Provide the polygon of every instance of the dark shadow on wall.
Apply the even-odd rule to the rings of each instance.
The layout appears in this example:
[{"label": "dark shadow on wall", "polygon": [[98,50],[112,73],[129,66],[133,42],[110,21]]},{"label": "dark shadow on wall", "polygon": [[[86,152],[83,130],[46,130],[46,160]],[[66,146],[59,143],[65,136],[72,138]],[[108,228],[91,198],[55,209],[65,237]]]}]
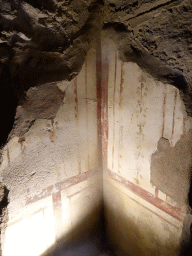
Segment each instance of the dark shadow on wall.
[{"label": "dark shadow on wall", "polygon": [[54,245],[40,256],[115,256],[109,248],[106,242],[105,235],[103,206],[96,208],[91,212],[89,213],[87,217],[82,220],[66,235],[57,240]]},{"label": "dark shadow on wall", "polygon": [[[183,226],[181,239],[180,243],[181,247],[181,251],[180,256],[191,256],[192,254],[192,214],[187,214],[183,222]],[[188,197],[188,201],[190,212],[192,208],[192,178],[191,180]]]},{"label": "dark shadow on wall", "polygon": [[106,244],[105,238],[104,238],[102,233],[92,233],[91,235],[86,238],[79,241],[67,244],[67,245],[61,242],[58,242],[54,249],[51,253],[44,254],[42,255],[51,256],[114,256]]},{"label": "dark shadow on wall", "polygon": [[[192,210],[192,179],[191,177],[190,189],[189,187],[188,201],[189,206]],[[191,172],[192,172],[192,171],[191,170]]]},{"label": "dark shadow on wall", "polygon": [[180,252],[180,256],[191,256],[192,254],[192,216],[191,214],[187,214],[184,219],[183,224],[182,234],[180,242],[181,251]]},{"label": "dark shadow on wall", "polygon": [[8,200],[9,190],[4,186],[0,183],[0,215],[1,217],[3,213],[3,209],[5,209],[8,205],[9,201]]},{"label": "dark shadow on wall", "polygon": [[14,119],[18,102],[17,98],[12,88],[5,83],[5,82],[1,80],[0,83],[0,116],[1,120],[0,133],[0,149],[7,141],[8,136],[12,128],[14,121]]},{"label": "dark shadow on wall", "polygon": [[[107,241],[110,247],[116,255],[125,256],[147,256],[149,255],[160,256],[164,255],[168,256],[179,255],[179,248],[178,244],[174,243],[171,235],[167,240],[161,241],[159,234],[163,232],[159,230],[160,226],[156,224],[156,229],[151,227],[151,221],[152,216],[148,216],[149,221],[142,221],[142,213],[139,214],[139,209],[137,209],[136,215],[141,215],[137,217],[132,215],[124,209],[123,202],[120,195],[119,196],[117,192],[116,195],[111,197],[114,199],[110,199],[110,195],[106,200],[105,205],[106,233]],[[163,230],[166,228],[166,221],[162,227]],[[130,203],[130,207],[133,207]],[[167,224],[168,227],[171,224]],[[148,214],[146,211],[146,215]]]}]

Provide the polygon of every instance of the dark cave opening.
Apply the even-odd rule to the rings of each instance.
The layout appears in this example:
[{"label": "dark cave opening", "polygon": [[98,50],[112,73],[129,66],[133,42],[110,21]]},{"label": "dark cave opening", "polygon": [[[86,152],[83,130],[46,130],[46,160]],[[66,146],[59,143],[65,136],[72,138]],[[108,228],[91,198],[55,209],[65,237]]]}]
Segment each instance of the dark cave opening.
[{"label": "dark cave opening", "polygon": [[191,209],[192,209],[192,179],[191,179],[189,191],[188,198],[188,204]]},{"label": "dark cave opening", "polygon": [[0,108],[1,122],[0,145],[0,149],[7,141],[8,136],[13,127],[16,110],[18,103],[18,101],[13,89],[13,88],[6,86],[6,84],[1,82],[0,91]]}]

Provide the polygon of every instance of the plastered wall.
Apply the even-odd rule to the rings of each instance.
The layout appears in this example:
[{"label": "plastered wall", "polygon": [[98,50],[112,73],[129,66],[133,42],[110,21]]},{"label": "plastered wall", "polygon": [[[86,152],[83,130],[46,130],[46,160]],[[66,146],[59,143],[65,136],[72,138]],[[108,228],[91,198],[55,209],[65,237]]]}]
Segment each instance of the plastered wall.
[{"label": "plastered wall", "polygon": [[[108,78],[107,87],[108,98],[106,103],[108,107],[108,117],[106,130],[108,130],[108,138],[104,141],[107,145],[107,154],[104,160],[106,164],[106,168],[104,172],[104,199],[106,222],[106,226],[109,242],[118,255],[179,255],[179,249],[180,239],[182,232],[182,224],[186,211],[187,198],[189,190],[190,181],[189,168],[186,170],[188,179],[186,179],[185,174],[179,175],[175,167],[180,168],[180,173],[184,172],[181,159],[185,159],[182,154],[184,150],[180,150],[175,159],[173,169],[172,162],[167,159],[167,168],[171,171],[167,172],[156,166],[151,167],[151,157],[156,152],[159,139],[164,138],[169,144],[169,148],[174,148],[178,141],[188,133],[191,126],[178,90],[172,86],[155,80],[150,76],[140,69],[138,65],[130,62],[126,63],[122,63],[118,57],[118,53],[114,44],[109,41],[104,43],[104,46],[108,69],[105,70]],[[157,183],[158,187],[152,183],[151,176],[153,171],[153,175],[161,169],[161,182]],[[174,198],[178,199],[181,195],[182,200],[178,201],[169,196],[171,193],[175,195],[180,194]],[[186,188],[186,191],[180,190],[182,182]],[[167,152],[161,152],[159,159]],[[179,157],[180,165],[176,164]]]},{"label": "plastered wall", "polygon": [[58,87],[62,90],[68,88],[66,92],[66,97],[55,118],[51,120],[41,119],[36,120],[32,126],[22,139],[14,136],[4,148],[3,161],[0,168],[2,181],[9,189],[8,223],[3,238],[3,256],[10,256],[16,255],[25,256],[35,256],[44,255],[61,241],[66,242],[71,242],[90,233],[100,222],[100,212],[102,208],[102,175],[100,165],[98,159],[97,126],[97,105],[96,82],[96,62],[95,51],[93,48],[89,53],[86,61],[79,75],[68,84],[68,82],[58,83]]},{"label": "plastered wall", "polygon": [[[178,171],[174,173],[174,166],[167,171],[154,161],[168,155],[181,144],[186,142],[190,144],[189,137],[191,125],[177,89],[170,85],[157,81],[142,70],[137,64],[129,62],[125,63],[120,61],[115,44],[108,40],[103,40],[95,49],[91,49],[81,71],[77,77],[70,82],[64,82],[56,84],[61,90],[67,89],[65,99],[55,118],[50,120],[42,119],[37,119],[23,138],[13,137],[4,149],[2,164],[0,168],[2,182],[10,189],[8,212],[9,219],[3,237],[3,256],[22,255],[36,256],[45,255],[50,252],[62,241],[67,243],[89,233],[100,225],[100,215],[104,198],[105,219],[107,239],[117,255],[178,255],[183,223],[186,213],[187,198],[190,181],[188,174],[188,166],[185,170],[185,175],[181,176],[182,164],[178,166]],[[158,143],[163,138],[169,147],[162,151]],[[187,186],[177,198],[175,190],[180,186]],[[168,179],[170,186],[166,185]],[[162,171],[162,176],[158,170]],[[101,163],[103,168],[102,174]]]}]

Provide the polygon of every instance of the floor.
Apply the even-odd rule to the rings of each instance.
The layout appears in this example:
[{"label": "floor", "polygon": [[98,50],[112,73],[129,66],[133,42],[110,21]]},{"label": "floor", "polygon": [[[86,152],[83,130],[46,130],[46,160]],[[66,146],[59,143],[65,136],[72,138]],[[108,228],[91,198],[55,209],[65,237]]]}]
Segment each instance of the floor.
[{"label": "floor", "polygon": [[67,246],[59,245],[50,252],[48,252],[41,256],[115,256],[110,249],[109,249],[105,240],[101,234],[95,234],[97,235],[93,235],[84,240],[80,242],[74,243],[70,245]]}]

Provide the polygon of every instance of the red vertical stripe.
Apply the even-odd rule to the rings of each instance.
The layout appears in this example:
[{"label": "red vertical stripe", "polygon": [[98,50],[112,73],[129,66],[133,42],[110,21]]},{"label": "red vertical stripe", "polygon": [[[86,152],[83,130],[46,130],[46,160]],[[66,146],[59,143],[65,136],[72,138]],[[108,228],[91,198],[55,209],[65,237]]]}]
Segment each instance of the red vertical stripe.
[{"label": "red vertical stripe", "polygon": [[98,142],[100,159],[100,163],[104,171],[107,167],[107,161],[108,141],[108,87],[109,65],[109,58],[108,54],[107,49],[105,51],[102,57],[101,40],[102,39],[98,38],[96,53],[96,61],[97,83],[97,114]]},{"label": "red vertical stripe", "polygon": [[102,136],[101,117],[101,109],[102,91],[102,81],[101,83],[102,77],[102,65],[101,46],[101,39],[99,35],[96,40],[97,40],[96,53],[96,83],[97,89],[96,87],[97,99],[97,126],[98,140],[99,162],[102,169]]},{"label": "red vertical stripe", "polygon": [[108,145],[108,85],[109,67],[109,60],[108,51],[106,50],[103,56],[102,63],[102,81],[101,79],[102,85],[102,89],[101,112],[101,118],[102,136],[102,155],[103,165],[104,171],[107,167]]},{"label": "red vertical stripe", "polygon": [[81,162],[79,153],[80,149],[80,145],[79,136],[80,136],[79,131],[79,116],[78,101],[78,96],[77,85],[78,87],[77,81],[77,77],[75,77],[74,80],[74,87],[75,103],[75,117],[77,121],[76,123],[78,131],[78,159],[79,173],[81,173]]},{"label": "red vertical stripe", "polygon": [[121,151],[123,144],[123,126],[120,126],[119,133],[119,146],[118,161],[118,173],[120,173],[122,156]]},{"label": "red vertical stripe", "polygon": [[165,121],[165,114],[166,100],[166,91],[165,93],[166,86],[164,86],[164,94],[163,105],[163,109],[162,113],[163,111],[162,116],[163,116],[162,125],[162,130],[161,137],[165,136],[164,135],[164,131]]},{"label": "red vertical stripe", "polygon": [[7,144],[7,152],[8,164],[10,167],[10,157],[9,148]]},{"label": "red vertical stripe", "polygon": [[183,117],[183,135],[187,134],[186,133],[186,117]]},{"label": "red vertical stripe", "polygon": [[85,64],[85,86],[86,102],[86,120],[87,136],[87,148],[88,146],[87,150],[88,154],[87,152],[88,156],[88,171],[90,167],[89,158],[89,135],[88,130],[89,132],[88,117],[88,90],[87,85],[88,87],[87,82],[87,59],[86,57]]},{"label": "red vertical stripe", "polygon": [[74,88],[75,102],[75,117],[77,120],[78,116],[78,103],[77,88],[77,77],[75,77],[74,80]]},{"label": "red vertical stripe", "polygon": [[124,68],[124,64],[125,63],[121,62],[121,75],[120,90],[120,107],[121,107],[123,99],[123,91],[124,87],[123,89],[124,79],[124,71],[123,66]]},{"label": "red vertical stripe", "polygon": [[[124,68],[124,64],[125,63],[121,62],[121,74],[120,89],[120,94],[119,105],[119,109],[121,110],[123,99],[123,92],[124,86],[123,88],[124,80],[124,71],[123,66]],[[120,173],[121,164],[122,154],[121,156],[120,151],[122,147],[122,136],[123,128],[124,127],[120,126],[119,135],[119,146],[118,161],[118,172]],[[121,122],[121,119],[120,120]]]},{"label": "red vertical stripe", "polygon": [[173,112],[173,116],[172,127],[171,142],[171,147],[173,144],[173,138],[174,134],[175,122],[175,115],[176,109],[177,95],[177,89],[175,89],[174,105]]},{"label": "red vertical stripe", "polygon": [[112,155],[112,169],[114,172],[114,150],[115,144],[114,146],[115,142],[115,103],[116,87],[117,71],[117,51],[115,54],[115,68],[114,79],[114,83],[113,98],[113,140]]},{"label": "red vertical stripe", "polygon": [[155,188],[155,196],[158,197],[159,190],[157,189],[159,188]]}]

